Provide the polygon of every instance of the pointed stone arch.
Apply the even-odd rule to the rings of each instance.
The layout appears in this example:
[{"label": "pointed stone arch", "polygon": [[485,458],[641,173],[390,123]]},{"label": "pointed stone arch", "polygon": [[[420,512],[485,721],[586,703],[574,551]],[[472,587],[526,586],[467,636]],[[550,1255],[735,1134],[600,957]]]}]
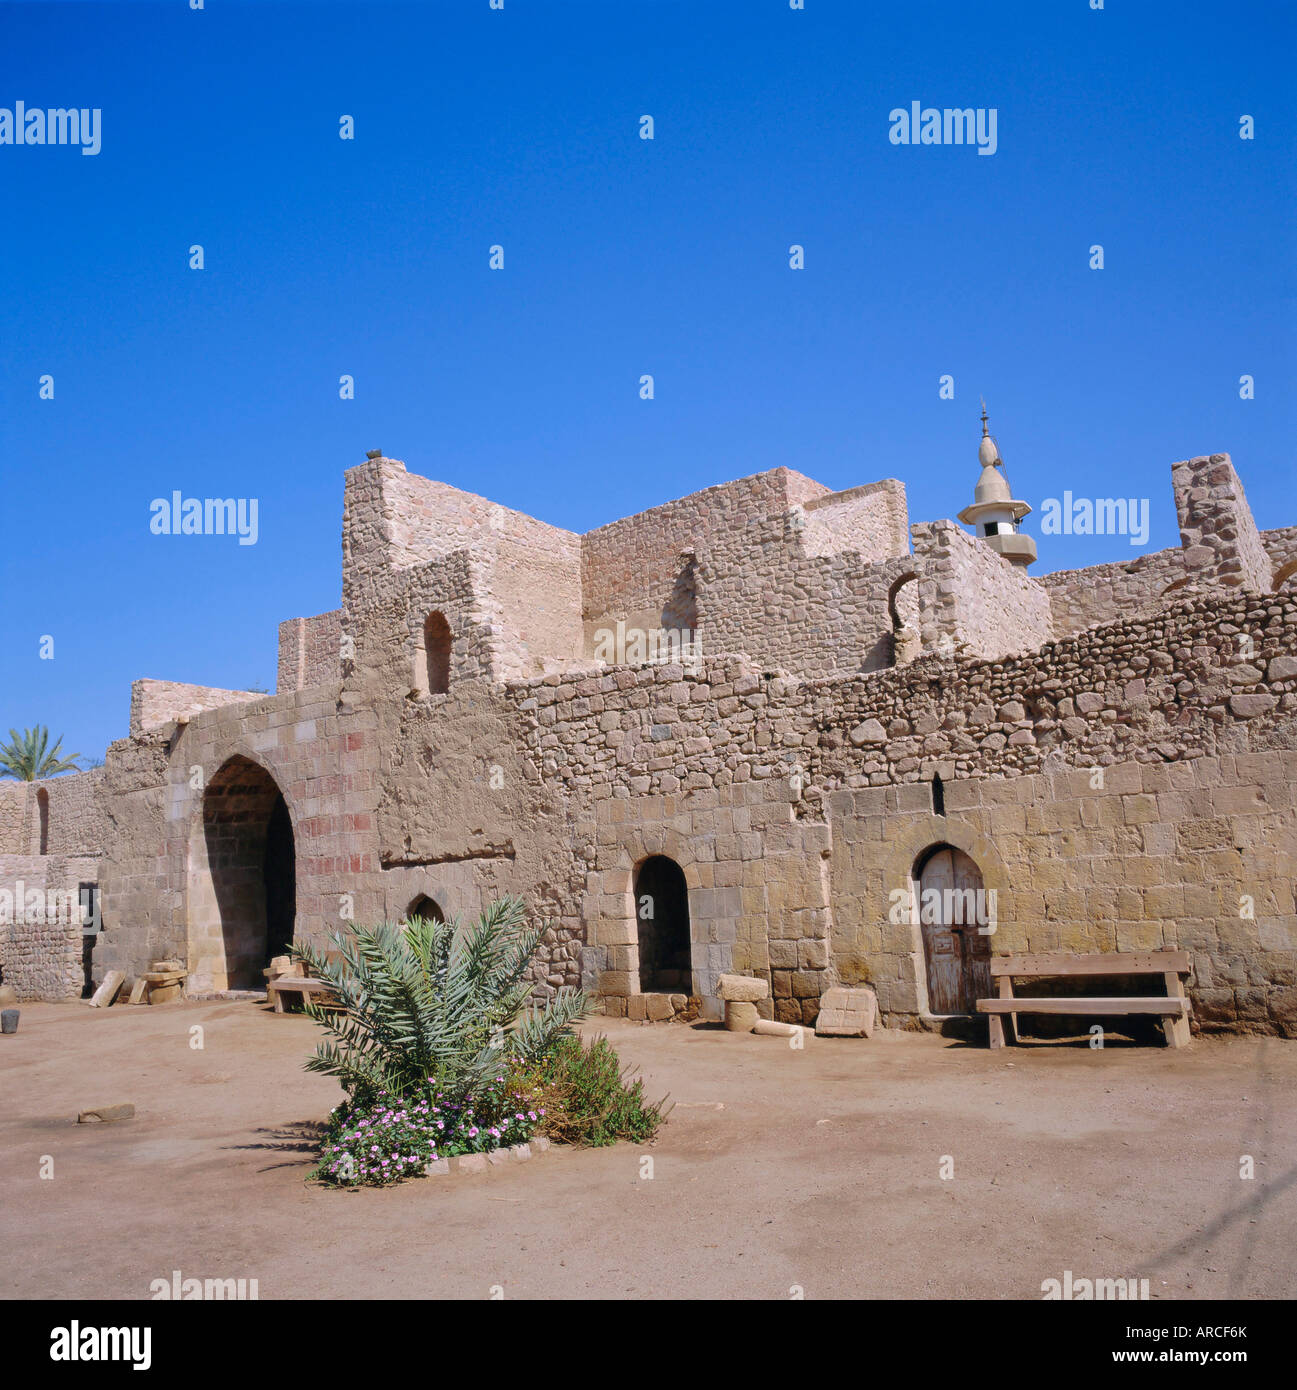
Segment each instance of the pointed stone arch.
[{"label": "pointed stone arch", "polygon": [[188,902],[188,983],[191,990],[257,989],[264,984],[263,970],[272,956],[286,953],[294,940],[296,916],[296,844],[292,811],[276,777],[262,764],[240,752],[227,757],[205,786],[190,834]]}]

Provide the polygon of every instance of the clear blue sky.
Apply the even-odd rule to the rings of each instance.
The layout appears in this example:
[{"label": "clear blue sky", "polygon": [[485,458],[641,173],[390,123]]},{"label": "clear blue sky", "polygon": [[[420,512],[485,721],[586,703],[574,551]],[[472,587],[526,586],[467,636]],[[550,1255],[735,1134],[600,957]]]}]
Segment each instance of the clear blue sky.
[{"label": "clear blue sky", "polygon": [[[42,722],[90,757],[126,732],[130,681],[137,676],[274,688],[277,621],[339,605],[342,472],[375,446],[412,468],[578,532],[736,475],[788,464],[838,488],[893,475],[907,483],[912,521],[952,515],[970,499],[982,392],[1016,492],[1033,503],[1062,492],[1152,500],[1151,550],[1178,543],[1167,466],[1196,453],[1231,451],[1262,528],[1297,522],[1293,483],[1295,10],[1291,3],[1047,0],[881,4],[850,0],[678,0],[437,0],[400,4],[167,3],[0,5],[0,106],[102,108],[102,150],[0,146],[0,457],[3,468],[0,730]],[[188,496],[257,497],[260,541],[151,535],[149,501],[178,489]],[[911,103],[997,109],[999,150],[890,144],[888,112]],[[1134,556],[1126,538],[1040,537],[1040,572]],[[806,270],[788,269],[790,244],[805,246]],[[356,399],[338,400],[340,374],[355,376]],[[640,374],[656,377],[656,400],[639,399]],[[955,401],[937,398],[942,373],[955,377]],[[1239,400],[1241,374],[1255,375],[1256,399]],[[505,270],[487,268],[492,243],[505,246]],[[337,138],[341,115],[355,117],[355,141]],[[1255,117],[1256,139],[1238,139],[1240,115]],[[188,269],[192,243],[205,247],[206,269]],[[1105,269],[1088,268],[1091,244],[1105,246]],[[647,112],[657,138],[637,138]]]}]

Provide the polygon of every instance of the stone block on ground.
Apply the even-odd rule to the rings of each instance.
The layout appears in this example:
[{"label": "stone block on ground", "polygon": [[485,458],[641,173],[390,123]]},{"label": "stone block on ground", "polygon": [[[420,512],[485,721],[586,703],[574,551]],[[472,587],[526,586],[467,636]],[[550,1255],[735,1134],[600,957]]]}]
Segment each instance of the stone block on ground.
[{"label": "stone block on ground", "polygon": [[728,974],[722,974],[719,978],[718,987],[719,997],[726,1002],[754,1002],[769,997],[769,984],[765,979]]},{"label": "stone block on ground", "polygon": [[481,1173],[487,1170],[487,1155],[482,1153],[457,1155],[450,1160],[451,1171],[458,1173]]},{"label": "stone block on ground", "polygon": [[799,1024],[760,1019],[752,1029],[755,1034],[763,1036],[772,1036],[786,1038],[801,1036],[803,1043],[813,1037],[812,1030]]},{"label": "stone block on ground", "polygon": [[423,1172],[425,1176],[444,1176],[450,1173],[450,1163],[448,1159],[433,1159],[424,1165]]},{"label": "stone block on ground", "polygon": [[667,994],[646,994],[647,1017],[651,1021],[665,1021],[670,1019],[674,1012]]},{"label": "stone block on ground", "polygon": [[816,1033],[823,1036],[872,1037],[877,1017],[877,1001],[873,989],[836,987],[826,991],[820,998],[820,1007],[815,1026]]},{"label": "stone block on ground", "polygon": [[128,1002],[132,1005],[140,1005],[147,1002],[148,981],[141,977],[136,979],[131,989]]},{"label": "stone block on ground", "polygon": [[755,1004],[747,1001],[726,1001],[724,1024],[727,1031],[750,1032],[760,1020]]},{"label": "stone block on ground", "polygon": [[531,1149],[527,1143],[521,1143],[510,1147],[507,1152],[514,1161],[521,1162],[530,1160],[532,1156]]},{"label": "stone block on ground", "polygon": [[88,1002],[91,1007],[107,1007],[111,1005],[125,980],[124,972],[118,971],[110,971]]},{"label": "stone block on ground", "polygon": [[78,1124],[114,1122],[134,1117],[135,1111],[133,1104],[129,1103],[118,1104],[96,1107],[81,1111],[78,1116]]},{"label": "stone block on ground", "polygon": [[154,986],[150,986],[148,994],[148,1004],[153,1005],[164,1004],[179,999],[182,994],[182,987],[179,982]]}]

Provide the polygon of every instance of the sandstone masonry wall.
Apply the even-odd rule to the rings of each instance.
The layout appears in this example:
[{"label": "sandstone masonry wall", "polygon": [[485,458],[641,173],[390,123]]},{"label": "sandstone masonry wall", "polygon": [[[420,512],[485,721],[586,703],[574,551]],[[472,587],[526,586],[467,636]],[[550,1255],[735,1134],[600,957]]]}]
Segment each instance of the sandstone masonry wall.
[{"label": "sandstone masonry wall", "polygon": [[[98,861],[90,856],[0,854],[0,887],[15,898],[10,921],[0,922],[0,967],[5,983],[13,987],[21,1000],[61,1000],[78,998],[83,984],[81,926],[78,914],[79,901],[76,897],[80,884],[97,882]],[[27,908],[18,903],[29,890],[71,895],[75,906],[71,912],[62,910],[63,904],[56,903],[54,920],[28,919]]]},{"label": "sandstone masonry wall", "polygon": [[314,616],[293,618],[281,622],[279,626],[277,693],[282,694],[337,681],[340,677],[341,609]]},{"label": "sandstone masonry wall", "polygon": [[239,691],[143,678],[132,683],[130,726],[131,734],[137,734],[159,728],[183,716],[191,717],[203,711],[228,705],[249,702],[263,698],[264,692]]},{"label": "sandstone masonry wall", "polygon": [[1054,636],[1049,592],[1021,568],[1012,564],[950,520],[918,524],[911,528],[919,577],[918,590],[920,635],[924,650],[933,650],[947,637],[973,655],[993,658],[1036,648]]}]

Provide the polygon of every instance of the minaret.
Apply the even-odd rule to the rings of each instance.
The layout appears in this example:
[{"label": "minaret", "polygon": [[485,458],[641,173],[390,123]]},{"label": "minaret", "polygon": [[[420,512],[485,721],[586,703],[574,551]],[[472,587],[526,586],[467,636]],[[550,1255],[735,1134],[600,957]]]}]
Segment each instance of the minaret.
[{"label": "minaret", "polygon": [[982,436],[979,448],[979,460],[982,470],[975,489],[973,503],[958,513],[959,520],[975,528],[976,532],[993,549],[1011,563],[1025,568],[1037,559],[1035,539],[1017,530],[1017,523],[1032,510],[1026,502],[1012,498],[996,442],[988,433],[984,398],[981,417]]}]

